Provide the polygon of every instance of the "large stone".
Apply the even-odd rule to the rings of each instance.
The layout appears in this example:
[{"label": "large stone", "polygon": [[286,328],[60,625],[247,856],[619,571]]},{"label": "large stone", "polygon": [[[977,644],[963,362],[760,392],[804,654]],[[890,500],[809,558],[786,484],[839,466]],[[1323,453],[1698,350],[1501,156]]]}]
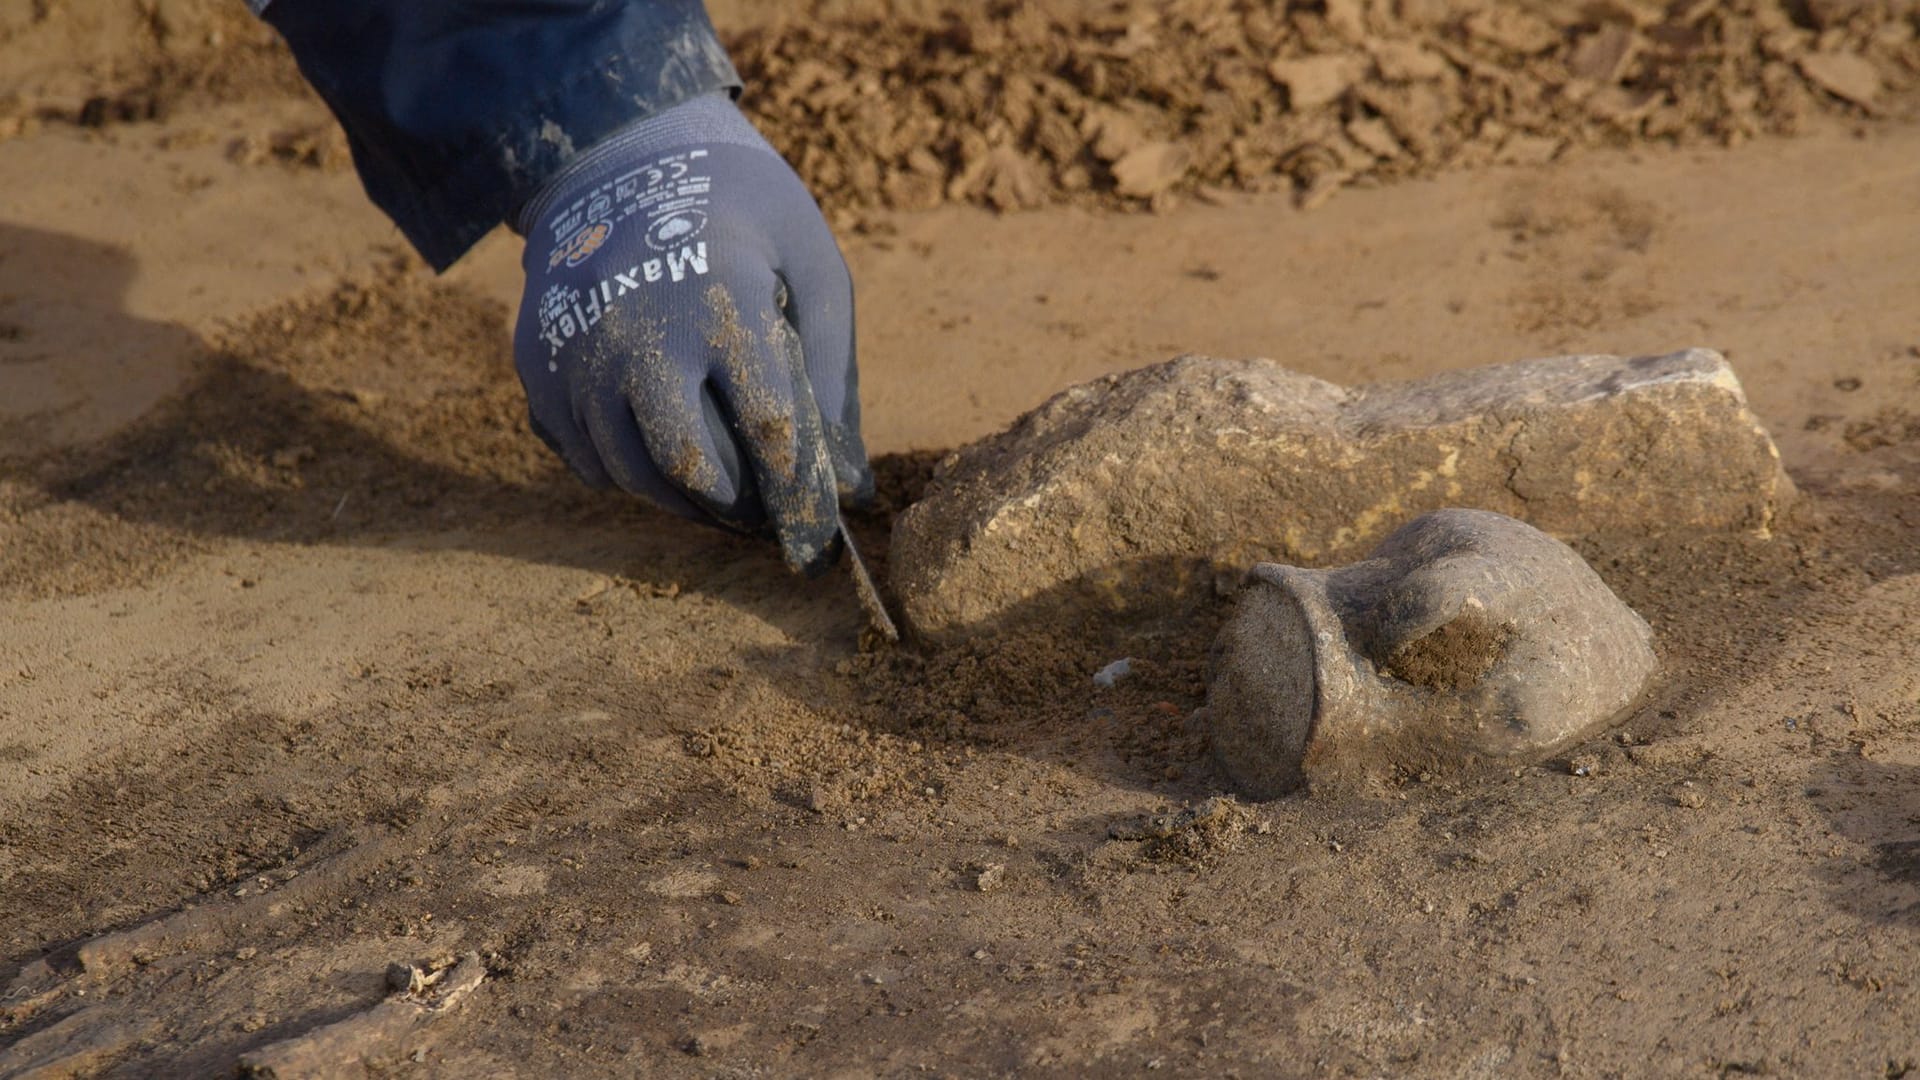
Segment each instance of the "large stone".
[{"label": "large stone", "polygon": [[1649,628],[1568,546],[1512,518],[1482,510],[1444,510],[1421,516],[1392,534],[1365,561],[1330,571],[1261,563],[1251,571],[1210,658],[1207,705],[1200,715],[1220,767],[1244,794],[1265,800],[1300,788],[1368,789],[1402,776],[1457,773],[1540,758],[1598,729],[1630,707],[1658,668]]},{"label": "large stone", "polygon": [[1558,536],[1681,530],[1767,531],[1793,491],[1772,441],[1750,410],[1733,371],[1715,351],[1693,350],[1659,357],[1572,356],[1492,366],[1410,382],[1347,388],[1287,370],[1273,361],[1187,357],[1071,387],[998,434],[962,450],[941,465],[930,494],[898,519],[891,554],[891,579],[910,631],[924,638],[963,636],[1016,615],[1070,605],[1161,606],[1189,591],[1236,579],[1256,561],[1312,565],[1355,559],[1388,530],[1422,512],[1451,506],[1497,510]]}]

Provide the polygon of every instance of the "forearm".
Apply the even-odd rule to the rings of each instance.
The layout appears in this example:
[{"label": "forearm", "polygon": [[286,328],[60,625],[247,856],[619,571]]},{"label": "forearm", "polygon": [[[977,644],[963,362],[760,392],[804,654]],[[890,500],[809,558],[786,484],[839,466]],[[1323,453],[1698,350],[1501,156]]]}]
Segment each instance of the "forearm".
[{"label": "forearm", "polygon": [[260,12],[284,36],[303,72],[345,128],[366,191],[436,269],[444,269],[511,213],[577,153],[622,126],[702,94],[740,84],[698,0],[272,0]]}]

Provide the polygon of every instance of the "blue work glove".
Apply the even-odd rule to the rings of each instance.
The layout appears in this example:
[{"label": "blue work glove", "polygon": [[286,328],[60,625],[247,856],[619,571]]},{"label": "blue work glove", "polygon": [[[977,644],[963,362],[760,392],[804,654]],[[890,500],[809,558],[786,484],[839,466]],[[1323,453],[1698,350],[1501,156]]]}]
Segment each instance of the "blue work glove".
[{"label": "blue work glove", "polygon": [[821,212],[800,180],[723,93],[699,97],[629,126],[590,147],[545,185],[517,217],[525,238],[526,285],[515,337],[516,366],[528,396],[532,427],[587,484],[620,487],[694,521],[777,538],[789,567],[812,574],[826,568],[838,554],[839,498],[870,500],[874,483],[860,435],[851,277]]}]

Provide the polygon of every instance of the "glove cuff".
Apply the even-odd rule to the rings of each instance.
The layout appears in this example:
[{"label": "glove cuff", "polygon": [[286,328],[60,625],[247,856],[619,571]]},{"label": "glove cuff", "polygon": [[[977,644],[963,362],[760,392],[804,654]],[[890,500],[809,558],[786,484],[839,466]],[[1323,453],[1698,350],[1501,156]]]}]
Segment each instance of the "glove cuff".
[{"label": "glove cuff", "polygon": [[596,178],[601,172],[641,158],[693,145],[727,144],[762,150],[777,157],[777,153],[733,102],[730,92],[720,91],[695,97],[651,116],[641,118],[594,143],[555,173],[508,221],[515,232],[525,237],[545,214],[579,186]]}]

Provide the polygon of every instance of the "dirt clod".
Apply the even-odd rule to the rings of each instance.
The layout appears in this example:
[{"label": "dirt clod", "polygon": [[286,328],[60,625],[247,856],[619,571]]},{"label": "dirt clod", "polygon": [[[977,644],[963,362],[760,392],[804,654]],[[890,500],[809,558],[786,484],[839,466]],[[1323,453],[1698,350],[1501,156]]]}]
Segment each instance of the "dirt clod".
[{"label": "dirt clod", "polygon": [[1515,635],[1511,624],[1496,623],[1468,615],[1452,621],[1416,640],[1401,646],[1387,658],[1382,673],[1428,690],[1460,690],[1479,682],[1500,660]]},{"label": "dirt clod", "polygon": [[1006,865],[999,863],[988,863],[972,869],[972,885],[975,890],[982,893],[992,893],[998,891],[1005,886],[1007,873]]},{"label": "dirt clod", "polygon": [[1115,839],[1143,841],[1140,851],[1141,857],[1150,861],[1198,866],[1223,853],[1233,850],[1245,833],[1256,830],[1260,822],[1256,815],[1231,797],[1210,798],[1175,812],[1151,815],[1110,826],[1109,836]]}]

